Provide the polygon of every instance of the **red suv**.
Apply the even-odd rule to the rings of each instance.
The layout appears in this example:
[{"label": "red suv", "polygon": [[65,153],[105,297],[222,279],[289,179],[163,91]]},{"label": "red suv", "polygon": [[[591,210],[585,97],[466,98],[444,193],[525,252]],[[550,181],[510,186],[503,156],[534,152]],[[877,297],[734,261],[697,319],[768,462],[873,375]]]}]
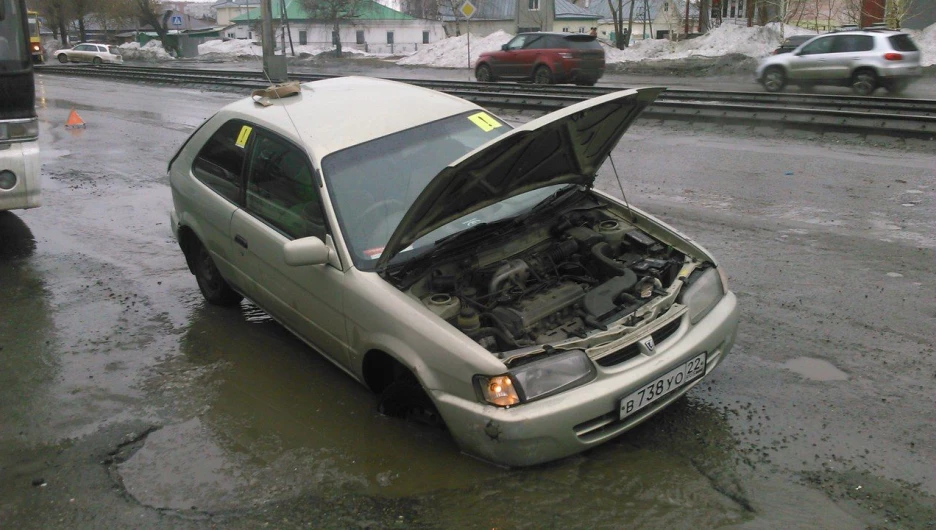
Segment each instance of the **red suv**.
[{"label": "red suv", "polygon": [[519,34],[506,44],[502,46],[501,51],[482,53],[476,64],[476,80],[483,82],[492,82],[502,79],[526,79],[538,84],[570,83],[593,86],[603,74],[605,65],[605,52],[595,36],[584,34],[537,32]]}]

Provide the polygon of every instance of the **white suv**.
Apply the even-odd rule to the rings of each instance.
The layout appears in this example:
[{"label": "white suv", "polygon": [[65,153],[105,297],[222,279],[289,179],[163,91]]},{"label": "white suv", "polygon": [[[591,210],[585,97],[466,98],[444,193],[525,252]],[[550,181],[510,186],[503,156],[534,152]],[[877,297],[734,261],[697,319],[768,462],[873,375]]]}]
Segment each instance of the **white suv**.
[{"label": "white suv", "polygon": [[806,90],[815,85],[834,85],[851,87],[856,94],[864,96],[870,95],[880,86],[892,93],[899,93],[907,87],[910,81],[921,76],[921,52],[907,34],[889,30],[858,30],[819,35],[801,45],[791,53],[771,56],[762,60],[756,71],[757,80],[770,92],[780,91],[788,84],[795,84]]}]

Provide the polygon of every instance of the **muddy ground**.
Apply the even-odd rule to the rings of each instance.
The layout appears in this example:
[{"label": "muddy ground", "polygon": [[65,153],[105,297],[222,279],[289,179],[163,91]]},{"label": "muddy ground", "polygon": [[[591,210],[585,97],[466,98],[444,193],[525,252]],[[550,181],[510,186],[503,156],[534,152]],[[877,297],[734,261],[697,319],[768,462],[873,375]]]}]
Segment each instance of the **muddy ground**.
[{"label": "muddy ground", "polygon": [[[461,455],[447,435],[377,415],[374,397],[247,302],[233,311],[205,305],[168,228],[169,195],[165,163],[194,128],[235,95],[39,75],[38,93],[45,201],[40,209],[0,214],[0,525],[4,528],[862,528],[936,528],[936,422],[933,415],[936,378],[936,276],[936,148],[925,143],[880,146],[852,136],[781,136],[637,123],[614,153],[627,197],[692,236],[718,256],[742,305],[742,324],[736,348],[714,375],[669,409],[626,435],[584,454],[529,469],[503,470]],[[66,131],[62,125],[73,107],[89,125],[86,130]],[[619,196],[618,184],[605,168],[596,186]]]}]

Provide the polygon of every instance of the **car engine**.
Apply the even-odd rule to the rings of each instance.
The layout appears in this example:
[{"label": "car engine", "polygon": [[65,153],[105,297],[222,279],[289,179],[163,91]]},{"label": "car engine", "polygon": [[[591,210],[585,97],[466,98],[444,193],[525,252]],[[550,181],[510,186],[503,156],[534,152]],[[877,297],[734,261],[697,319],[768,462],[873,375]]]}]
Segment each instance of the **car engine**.
[{"label": "car engine", "polygon": [[421,278],[410,285],[408,292],[421,300],[427,307],[490,351],[495,353],[558,342],[573,337],[585,338],[590,331],[608,329],[608,325],[622,321],[636,326],[636,311],[659,296],[665,296],[689,258],[678,250],[651,237],[631,223],[604,208],[571,211],[545,224],[541,223],[491,249],[470,258],[434,264]]}]

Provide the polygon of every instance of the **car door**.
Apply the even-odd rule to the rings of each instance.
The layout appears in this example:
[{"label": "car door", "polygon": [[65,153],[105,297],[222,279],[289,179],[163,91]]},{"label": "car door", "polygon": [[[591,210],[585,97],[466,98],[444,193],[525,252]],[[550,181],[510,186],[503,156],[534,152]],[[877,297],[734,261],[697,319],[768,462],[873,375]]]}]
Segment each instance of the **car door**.
[{"label": "car door", "polygon": [[348,367],[347,341],[342,294],[344,275],[337,260],[325,265],[291,266],[285,263],[284,246],[287,242],[304,237],[315,237],[330,242],[331,232],[325,219],[318,178],[305,152],[294,144],[266,130],[255,129],[248,164],[244,208],[234,213],[231,224],[231,235],[238,267],[250,276],[250,298],[278,320],[342,366]]},{"label": "car door", "polygon": [[495,69],[495,75],[501,77],[518,77],[518,55],[522,49],[528,37],[527,35],[519,35],[507,43],[506,48],[497,54],[498,60],[498,64]]},{"label": "car door", "polygon": [[80,62],[91,62],[93,58],[97,48],[93,45],[86,44],[81,46],[80,55]]},{"label": "car door", "polygon": [[802,47],[790,61],[790,80],[813,80],[824,79],[828,74],[830,56],[834,45],[834,36],[818,37]]},{"label": "car door", "polygon": [[77,62],[84,62],[84,51],[87,45],[80,44],[69,50],[68,55],[70,61]]},{"label": "car door", "polygon": [[232,216],[242,203],[242,176],[246,159],[246,148],[250,127],[240,120],[231,120],[221,125],[209,138],[194,158],[191,167],[185,169],[192,178],[177,179],[172,183],[179,191],[178,195],[184,203],[180,209],[187,212],[195,212],[194,227],[203,245],[207,248],[221,274],[235,289],[248,296],[248,287],[245,275],[236,268],[232,254],[230,227]]},{"label": "car door", "polygon": [[826,68],[826,78],[840,80],[849,78],[856,63],[860,62],[865,52],[871,51],[874,47],[874,38],[869,35],[853,35],[840,35],[835,37],[832,51],[829,55]]},{"label": "car door", "polygon": [[530,35],[528,39],[524,42],[522,49],[518,50],[515,56],[516,66],[516,76],[526,78],[532,78],[534,68],[537,64],[537,59],[544,53],[544,49],[549,48],[548,40],[542,35]]}]

